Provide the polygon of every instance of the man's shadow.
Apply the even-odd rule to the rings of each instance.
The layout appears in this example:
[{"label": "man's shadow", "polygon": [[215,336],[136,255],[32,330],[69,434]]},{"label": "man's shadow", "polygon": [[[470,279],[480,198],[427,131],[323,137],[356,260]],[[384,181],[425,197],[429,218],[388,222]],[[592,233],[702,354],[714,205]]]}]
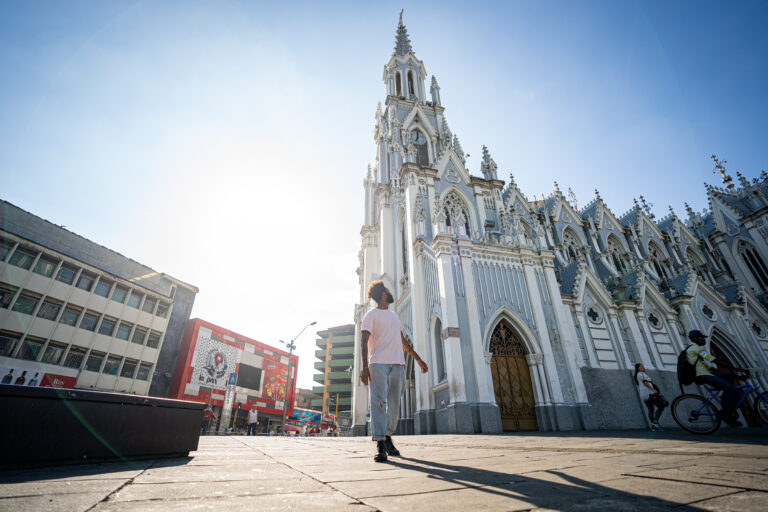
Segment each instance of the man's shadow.
[{"label": "man's shadow", "polygon": [[613,489],[554,470],[541,470],[541,472],[559,477],[573,485],[517,474],[437,462],[413,458],[398,457],[387,459],[390,465],[400,468],[425,473],[427,477],[455,484],[457,488],[449,490],[472,489],[503,497],[524,501],[535,507],[551,509],[564,509],[581,504],[586,506],[590,500],[604,500],[608,502],[629,502],[644,510],[672,508],[683,511],[700,511],[701,509],[650,496]]}]

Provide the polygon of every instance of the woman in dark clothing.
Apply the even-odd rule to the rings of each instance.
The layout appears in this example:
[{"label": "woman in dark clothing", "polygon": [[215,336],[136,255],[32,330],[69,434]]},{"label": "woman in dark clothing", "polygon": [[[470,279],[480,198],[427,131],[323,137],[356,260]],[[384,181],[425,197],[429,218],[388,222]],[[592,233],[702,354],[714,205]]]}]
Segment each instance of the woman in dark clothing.
[{"label": "woman in dark clothing", "polygon": [[648,409],[648,415],[651,426],[651,430],[663,430],[658,422],[664,410],[669,404],[664,398],[659,389],[652,381],[650,377],[645,373],[645,369],[641,363],[635,365],[634,379],[639,389],[640,395]]}]

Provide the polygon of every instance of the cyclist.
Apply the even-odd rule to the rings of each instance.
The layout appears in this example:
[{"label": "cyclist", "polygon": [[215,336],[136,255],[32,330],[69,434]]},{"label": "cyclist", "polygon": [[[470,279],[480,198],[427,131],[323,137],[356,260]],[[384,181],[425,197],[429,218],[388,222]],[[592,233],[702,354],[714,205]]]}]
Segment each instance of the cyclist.
[{"label": "cyclist", "polygon": [[696,372],[695,384],[705,385],[722,391],[722,410],[718,413],[725,422],[732,426],[742,426],[735,409],[735,405],[740,396],[740,392],[734,383],[736,377],[729,372],[713,371],[716,366],[713,362],[715,358],[706,349],[706,336],[700,330],[692,330],[687,334],[692,343],[686,348],[686,356],[689,363],[695,366]]}]

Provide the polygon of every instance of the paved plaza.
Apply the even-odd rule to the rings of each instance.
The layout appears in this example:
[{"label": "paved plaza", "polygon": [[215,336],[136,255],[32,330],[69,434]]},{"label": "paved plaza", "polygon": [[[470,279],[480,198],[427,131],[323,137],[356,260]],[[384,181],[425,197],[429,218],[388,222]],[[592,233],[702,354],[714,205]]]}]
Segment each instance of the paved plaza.
[{"label": "paved plaza", "polygon": [[505,510],[643,511],[666,510],[768,511],[768,430],[723,430],[710,437],[695,437],[681,433],[619,432],[548,434],[405,436],[395,439],[403,455],[386,463],[373,463],[374,442],[359,438],[202,437],[198,451],[185,458],[0,471],[0,511],[104,511],[282,510],[322,511]]}]

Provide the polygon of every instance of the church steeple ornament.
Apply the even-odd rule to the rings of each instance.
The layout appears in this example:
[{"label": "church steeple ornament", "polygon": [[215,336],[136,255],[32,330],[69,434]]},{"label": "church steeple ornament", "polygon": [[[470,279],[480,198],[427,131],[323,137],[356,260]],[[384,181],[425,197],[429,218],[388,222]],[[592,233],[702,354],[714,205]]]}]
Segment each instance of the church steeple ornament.
[{"label": "church steeple ornament", "polygon": [[725,167],[726,162],[728,161],[724,160],[720,161],[714,154],[711,154],[710,157],[715,163],[715,169],[712,170],[713,174],[720,174],[722,183],[725,184],[729,191],[734,191],[735,187],[731,176],[727,174]]},{"label": "church steeple ornament", "polygon": [[397,29],[396,42],[394,50],[395,55],[404,56],[413,51],[406,28],[404,25],[402,20],[403,10],[401,10]]},{"label": "church steeple ornament", "polygon": [[481,171],[483,175],[486,180],[497,180],[497,166],[495,162],[491,157],[487,148],[484,144],[482,147],[482,154]]}]

